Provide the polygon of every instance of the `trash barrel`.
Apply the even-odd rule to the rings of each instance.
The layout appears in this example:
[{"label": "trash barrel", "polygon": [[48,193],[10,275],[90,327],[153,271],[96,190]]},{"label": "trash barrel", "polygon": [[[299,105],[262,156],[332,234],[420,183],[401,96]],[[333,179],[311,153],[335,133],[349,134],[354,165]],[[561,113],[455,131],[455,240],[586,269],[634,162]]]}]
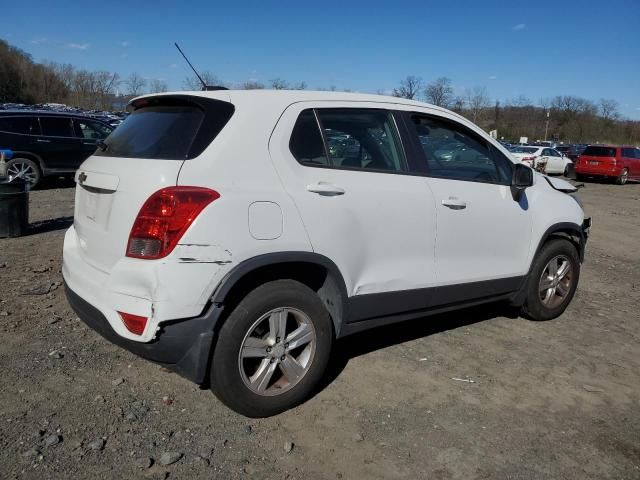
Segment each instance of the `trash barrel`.
[{"label": "trash barrel", "polygon": [[16,179],[9,183],[0,183],[0,238],[13,237],[18,237],[25,234],[29,225],[28,219],[29,197],[29,183],[21,179]]}]

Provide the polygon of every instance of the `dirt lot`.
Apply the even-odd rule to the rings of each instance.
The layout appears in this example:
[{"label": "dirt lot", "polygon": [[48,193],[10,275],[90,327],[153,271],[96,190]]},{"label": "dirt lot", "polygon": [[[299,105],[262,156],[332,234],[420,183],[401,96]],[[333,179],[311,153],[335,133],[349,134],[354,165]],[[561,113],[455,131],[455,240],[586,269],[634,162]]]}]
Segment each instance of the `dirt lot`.
[{"label": "dirt lot", "polygon": [[[353,337],[341,342],[325,389],[299,408],[268,420],[249,420],[229,411],[208,391],[112,345],[78,321],[65,302],[60,271],[63,235],[73,213],[73,188],[49,188],[31,193],[32,234],[23,238],[0,240],[0,478],[304,478],[308,479],[419,478],[439,479],[640,478],[640,184],[620,186],[589,183],[581,193],[595,224],[578,293],[568,311],[556,321],[536,323],[520,318],[506,318],[504,309],[482,308],[401,324]],[[180,456],[174,464],[161,465]],[[285,442],[294,444],[285,452]]]}]

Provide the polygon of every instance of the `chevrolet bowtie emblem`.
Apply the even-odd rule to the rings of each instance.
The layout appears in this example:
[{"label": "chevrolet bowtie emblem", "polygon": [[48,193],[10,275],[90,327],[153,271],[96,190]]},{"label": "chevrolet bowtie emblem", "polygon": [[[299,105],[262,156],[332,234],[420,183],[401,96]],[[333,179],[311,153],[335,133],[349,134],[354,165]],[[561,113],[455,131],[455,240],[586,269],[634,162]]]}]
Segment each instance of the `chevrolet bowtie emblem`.
[{"label": "chevrolet bowtie emblem", "polygon": [[86,181],[88,176],[87,176],[85,172],[81,172],[78,177],[78,181],[80,185],[83,185],[85,181]]}]

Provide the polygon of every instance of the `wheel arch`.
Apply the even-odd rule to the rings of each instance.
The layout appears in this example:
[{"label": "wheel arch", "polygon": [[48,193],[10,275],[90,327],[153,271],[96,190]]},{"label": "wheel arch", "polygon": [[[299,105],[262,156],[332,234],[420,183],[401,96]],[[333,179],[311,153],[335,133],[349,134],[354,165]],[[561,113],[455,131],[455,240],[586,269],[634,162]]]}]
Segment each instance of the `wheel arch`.
[{"label": "wheel arch", "polygon": [[220,320],[219,325],[223,323],[226,317],[249,291],[266,282],[281,279],[291,279],[299,281],[306,285],[317,293],[331,316],[336,337],[340,336],[347,295],[346,285],[343,277],[335,263],[325,256],[312,252],[292,251],[265,254],[250,258],[240,263],[225,275],[214,291],[211,297],[211,303],[224,306],[225,315]]},{"label": "wheel arch", "polygon": [[526,298],[527,287],[535,261],[540,252],[546,243],[554,239],[561,238],[569,240],[576,248],[578,253],[579,261],[583,263],[584,257],[584,252],[586,244],[586,237],[581,226],[572,222],[559,222],[548,227],[540,238],[536,249],[530,261],[530,264],[526,278],[517,294],[511,299],[511,304],[517,306],[522,306]]},{"label": "wheel arch", "polygon": [[584,253],[586,241],[582,227],[576,223],[570,222],[561,222],[552,225],[544,232],[540,239],[534,254],[531,260],[530,269],[531,269],[536,257],[547,242],[554,238],[564,238],[572,242],[576,247],[581,263],[584,259]]},{"label": "wheel arch", "polygon": [[10,159],[13,160],[23,158],[33,161],[37,164],[40,169],[41,175],[44,175],[46,168],[42,159],[39,155],[28,151],[13,151],[13,157]]}]

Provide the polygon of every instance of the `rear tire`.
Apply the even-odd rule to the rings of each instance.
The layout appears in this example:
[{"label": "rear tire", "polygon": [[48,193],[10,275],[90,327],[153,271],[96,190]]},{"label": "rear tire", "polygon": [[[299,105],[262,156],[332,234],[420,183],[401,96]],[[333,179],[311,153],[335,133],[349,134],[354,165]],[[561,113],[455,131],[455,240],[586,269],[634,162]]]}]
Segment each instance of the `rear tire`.
[{"label": "rear tire", "polygon": [[293,280],[278,280],[261,285],[249,293],[235,308],[221,327],[213,353],[210,377],[212,392],[227,406],[240,414],[255,418],[272,416],[292,408],[306,399],[314,390],[322,378],[329,360],[333,339],[332,319],[317,294],[305,285]]},{"label": "rear tire", "polygon": [[628,179],[628,169],[624,168],[620,175],[616,178],[616,184],[620,185],[624,185],[627,183]]},{"label": "rear tire", "polygon": [[522,309],[524,316],[532,320],[542,321],[556,318],[564,312],[574,296],[578,284],[580,273],[580,263],[577,250],[574,244],[565,239],[554,239],[545,244],[534,261],[528,282],[526,300]]},{"label": "rear tire", "polygon": [[21,178],[31,184],[30,188],[34,188],[40,181],[43,176],[37,163],[29,159],[23,158],[13,158],[7,162],[7,176],[11,176],[17,178]]}]

